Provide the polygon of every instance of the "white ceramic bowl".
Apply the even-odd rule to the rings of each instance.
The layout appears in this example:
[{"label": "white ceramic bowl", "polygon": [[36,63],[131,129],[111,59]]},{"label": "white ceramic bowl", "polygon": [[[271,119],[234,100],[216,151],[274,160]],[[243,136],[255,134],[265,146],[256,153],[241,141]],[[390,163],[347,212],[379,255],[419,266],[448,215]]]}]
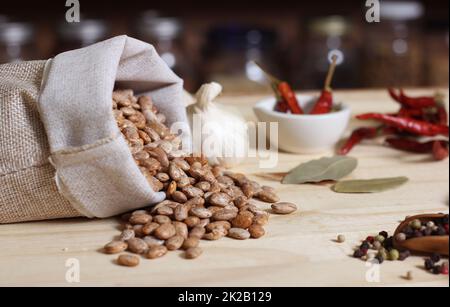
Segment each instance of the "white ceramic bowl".
[{"label": "white ceramic bowl", "polygon": [[[320,115],[300,115],[286,114],[274,111],[274,107],[276,102],[274,98],[269,98],[261,101],[254,107],[254,111],[259,121],[268,123],[273,122],[278,122],[279,135],[278,142],[278,147],[282,150],[289,152],[305,154],[320,153],[333,149],[343,135],[348,125],[350,119],[351,113],[350,109],[344,104],[340,104],[340,110],[332,113]],[[316,97],[304,95],[297,95],[298,102],[306,112],[310,111],[317,99]]]}]

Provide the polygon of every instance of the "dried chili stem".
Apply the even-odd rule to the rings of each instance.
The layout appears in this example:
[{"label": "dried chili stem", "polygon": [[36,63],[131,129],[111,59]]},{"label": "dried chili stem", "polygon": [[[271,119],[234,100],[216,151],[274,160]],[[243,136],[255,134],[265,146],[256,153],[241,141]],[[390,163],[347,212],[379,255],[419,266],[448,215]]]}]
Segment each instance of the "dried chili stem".
[{"label": "dried chili stem", "polygon": [[276,84],[278,87],[278,85],[283,82],[271,74],[269,73],[264,69],[263,69],[261,65],[255,61],[253,61],[253,65],[254,64],[263,72],[266,77],[272,84]]},{"label": "dried chili stem", "polygon": [[325,80],[324,89],[326,91],[331,91],[331,85],[335,72],[337,65],[337,61],[338,57],[335,55],[333,55],[332,58],[332,63],[330,64],[328,72]]}]

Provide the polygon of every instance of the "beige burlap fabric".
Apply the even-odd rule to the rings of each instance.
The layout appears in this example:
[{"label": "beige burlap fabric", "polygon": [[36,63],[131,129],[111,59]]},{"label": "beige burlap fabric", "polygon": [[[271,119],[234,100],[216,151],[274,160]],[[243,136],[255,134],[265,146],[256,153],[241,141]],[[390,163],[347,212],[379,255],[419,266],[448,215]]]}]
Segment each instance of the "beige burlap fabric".
[{"label": "beige burlap fabric", "polygon": [[[125,36],[121,36],[85,48],[61,54],[49,61],[27,62],[0,66],[0,223],[6,223],[79,216],[96,217],[107,217],[160,202],[164,197],[164,193],[154,193],[135,163],[125,141],[117,127],[111,111],[112,92],[115,85],[133,89],[137,92],[150,95],[159,109],[167,115],[169,122],[187,122],[182,96],[182,81],[167,66],[150,45]],[[186,130],[184,141],[190,140]]]},{"label": "beige burlap fabric", "polygon": [[0,223],[5,223],[34,220],[79,216],[80,214],[70,204],[66,199],[59,194],[54,180],[55,170],[49,162],[50,153],[46,135],[43,125],[40,120],[37,105],[38,95],[46,61],[37,61],[24,63],[1,65],[0,70],[0,217]]}]

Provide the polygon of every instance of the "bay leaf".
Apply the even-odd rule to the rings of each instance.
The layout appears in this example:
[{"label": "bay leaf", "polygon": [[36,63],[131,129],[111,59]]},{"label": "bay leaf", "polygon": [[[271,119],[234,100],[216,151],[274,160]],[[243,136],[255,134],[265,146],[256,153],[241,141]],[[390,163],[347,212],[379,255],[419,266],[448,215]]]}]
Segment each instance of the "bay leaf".
[{"label": "bay leaf", "polygon": [[395,177],[393,178],[384,178],[365,180],[353,180],[343,181],[339,182],[332,187],[333,191],[340,193],[377,193],[397,188],[409,181],[408,177]]},{"label": "bay leaf", "polygon": [[358,160],[354,158],[346,156],[336,156],[334,157],[327,157],[307,162],[300,165],[288,173],[288,175],[283,178],[282,183],[285,184],[292,184],[315,183],[332,180],[338,180],[348,175],[354,171],[358,164]]}]

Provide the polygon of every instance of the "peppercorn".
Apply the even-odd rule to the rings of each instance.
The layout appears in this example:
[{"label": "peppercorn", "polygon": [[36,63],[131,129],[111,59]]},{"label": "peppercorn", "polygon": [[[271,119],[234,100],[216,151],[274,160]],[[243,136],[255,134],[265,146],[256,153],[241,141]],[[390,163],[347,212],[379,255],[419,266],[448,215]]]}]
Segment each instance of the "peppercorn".
[{"label": "peppercorn", "polygon": [[412,221],[410,225],[413,229],[420,229],[422,225],[421,221],[418,219],[416,219]]},{"label": "peppercorn", "polygon": [[346,241],[346,237],[343,235],[338,235],[337,240],[338,243],[344,243]]},{"label": "peppercorn", "polygon": [[434,265],[434,263],[431,259],[427,259],[426,258],[425,263],[424,265],[426,270],[431,271],[429,270],[433,269]]},{"label": "peppercorn", "polygon": [[399,251],[395,249],[392,249],[389,253],[389,260],[393,261],[397,261],[400,257]]},{"label": "peppercorn", "polygon": [[413,227],[408,226],[404,228],[403,232],[408,236],[412,236],[414,232],[415,231],[411,228]]},{"label": "peppercorn", "polygon": [[373,244],[375,240],[376,239],[372,236],[368,236],[365,241],[370,242],[368,243]]},{"label": "peppercorn", "polygon": [[385,239],[388,238],[389,235],[388,232],[384,231],[382,231],[378,234],[384,237]]},{"label": "peppercorn", "polygon": [[404,233],[398,233],[395,237],[396,241],[401,242],[405,241],[406,239],[406,234]]},{"label": "peppercorn", "polygon": [[429,221],[426,225],[427,228],[433,228],[435,225],[436,224],[432,221]]},{"label": "peppercorn", "polygon": [[382,247],[382,243],[378,242],[380,241],[375,241],[373,244],[373,249],[376,250],[380,250]]},{"label": "peppercorn", "polygon": [[359,249],[355,251],[353,255],[354,258],[359,258],[363,257],[366,253],[365,253],[360,249]]},{"label": "peppercorn", "polygon": [[414,233],[414,232],[411,227],[410,229],[409,227],[410,231],[403,231],[403,233],[405,233],[407,239],[409,239],[413,237]]},{"label": "peppercorn", "polygon": [[423,237],[422,231],[421,233],[419,230],[416,230],[414,233],[414,237],[419,238],[419,237]]},{"label": "peppercorn", "polygon": [[433,227],[432,231],[432,235],[435,236],[439,235],[438,234],[439,229],[438,226],[434,226],[436,227]]},{"label": "peppercorn", "polygon": [[379,235],[375,237],[375,241],[382,243],[384,242],[386,238],[383,236],[381,235]]},{"label": "peppercorn", "polygon": [[381,255],[378,255],[374,258],[379,262],[377,263],[382,264],[385,260]]},{"label": "peppercorn", "polygon": [[393,237],[388,237],[384,242],[384,244],[383,244],[386,249],[392,249],[394,244],[393,245],[394,240]]},{"label": "peppercorn", "polygon": [[447,234],[447,230],[442,226],[439,226],[438,228],[437,235],[441,236],[445,236]]},{"label": "peppercorn", "polygon": [[437,265],[433,267],[431,271],[432,271],[433,274],[437,275],[441,274],[441,266]]},{"label": "peppercorn", "polygon": [[399,258],[400,261],[403,261],[411,256],[411,254],[409,250],[404,250],[406,251],[401,252]]},{"label": "peppercorn", "polygon": [[361,244],[360,249],[365,250],[366,250],[370,249],[370,245],[369,242],[365,241]]},{"label": "peppercorn", "polygon": [[406,275],[406,279],[411,281],[411,280],[415,279],[413,277],[413,272],[412,271],[408,271]]},{"label": "peppercorn", "polygon": [[424,236],[431,236],[433,232],[432,228],[427,228],[423,233]]},{"label": "peppercorn", "polygon": [[437,253],[433,253],[430,258],[432,262],[436,264],[437,263],[441,260],[441,256]]},{"label": "peppercorn", "polygon": [[378,256],[382,257],[384,259],[382,260],[387,260],[388,258],[388,254],[386,250],[385,249],[381,249],[378,254]]}]

